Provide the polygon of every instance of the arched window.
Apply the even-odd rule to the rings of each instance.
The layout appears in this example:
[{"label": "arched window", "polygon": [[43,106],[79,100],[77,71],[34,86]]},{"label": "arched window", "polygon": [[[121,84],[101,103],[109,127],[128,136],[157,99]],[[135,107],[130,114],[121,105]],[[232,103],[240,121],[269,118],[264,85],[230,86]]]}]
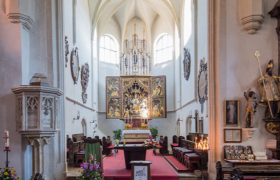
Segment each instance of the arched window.
[{"label": "arched window", "polygon": [[117,42],[113,39],[113,37],[107,35],[103,35],[100,40],[100,48],[99,53],[100,61],[106,62],[108,63],[117,64],[119,63],[117,55],[118,50],[118,46]]},{"label": "arched window", "polygon": [[172,38],[169,36],[171,35],[165,34],[167,35],[163,35],[157,42],[156,47],[156,60],[155,64],[159,64],[167,61],[172,60],[172,47],[173,49],[172,43],[173,45]]}]

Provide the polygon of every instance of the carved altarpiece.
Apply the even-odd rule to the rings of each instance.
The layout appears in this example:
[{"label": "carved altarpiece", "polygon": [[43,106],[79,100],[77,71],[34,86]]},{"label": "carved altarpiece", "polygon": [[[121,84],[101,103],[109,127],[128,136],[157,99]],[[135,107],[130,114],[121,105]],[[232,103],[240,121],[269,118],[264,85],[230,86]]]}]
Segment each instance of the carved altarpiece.
[{"label": "carved altarpiece", "polygon": [[133,127],[141,127],[141,120],[145,115],[147,120],[154,118],[166,118],[166,76],[153,76],[155,77],[147,76],[121,76],[119,77],[106,77],[106,115],[107,119],[120,119],[126,122],[128,119],[128,117],[132,118]]}]

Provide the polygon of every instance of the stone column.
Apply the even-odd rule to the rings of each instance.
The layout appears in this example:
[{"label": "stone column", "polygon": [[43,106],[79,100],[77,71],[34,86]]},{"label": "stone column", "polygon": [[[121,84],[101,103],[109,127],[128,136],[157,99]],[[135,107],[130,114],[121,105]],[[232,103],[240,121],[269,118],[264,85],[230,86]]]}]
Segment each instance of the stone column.
[{"label": "stone column", "polygon": [[36,173],[40,173],[42,175],[43,179],[44,180],[49,180],[46,174],[45,173],[46,164],[45,163],[45,145],[49,144],[50,137],[28,137],[28,145],[31,145],[32,147],[32,167],[32,174],[33,174],[30,180],[33,180],[35,177]]}]

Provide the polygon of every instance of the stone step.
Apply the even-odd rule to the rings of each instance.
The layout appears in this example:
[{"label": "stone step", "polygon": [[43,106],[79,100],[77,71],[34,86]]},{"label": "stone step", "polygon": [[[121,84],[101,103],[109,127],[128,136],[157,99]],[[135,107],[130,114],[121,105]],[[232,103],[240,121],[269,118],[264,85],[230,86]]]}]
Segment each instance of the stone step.
[{"label": "stone step", "polygon": [[66,180],[77,180],[76,177],[72,176],[70,176],[66,178],[68,179]]}]

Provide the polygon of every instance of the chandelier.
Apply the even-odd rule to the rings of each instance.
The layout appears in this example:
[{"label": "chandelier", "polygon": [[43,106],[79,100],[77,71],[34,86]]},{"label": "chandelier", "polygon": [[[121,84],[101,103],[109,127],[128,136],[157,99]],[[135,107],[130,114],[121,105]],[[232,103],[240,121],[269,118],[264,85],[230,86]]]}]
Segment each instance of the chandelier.
[{"label": "chandelier", "polygon": [[136,33],[136,19],[134,19],[134,34],[132,35],[132,39],[129,41],[127,38],[127,28],[125,35],[126,37],[123,43],[123,53],[121,54],[120,67],[120,74],[121,76],[132,75],[143,75],[150,76],[151,74],[151,58],[148,53],[147,48],[147,42],[145,39],[145,27],[143,27],[143,39],[138,39],[138,35]]}]

